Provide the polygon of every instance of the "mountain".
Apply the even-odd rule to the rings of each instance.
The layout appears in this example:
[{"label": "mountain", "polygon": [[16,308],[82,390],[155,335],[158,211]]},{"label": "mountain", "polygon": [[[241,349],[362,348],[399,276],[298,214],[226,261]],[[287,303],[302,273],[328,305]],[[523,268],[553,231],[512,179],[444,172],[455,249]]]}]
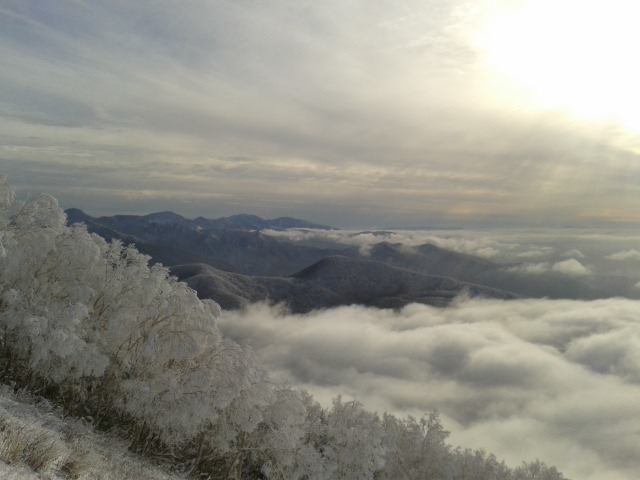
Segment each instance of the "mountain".
[{"label": "mountain", "polygon": [[[502,267],[502,265],[479,257],[444,249],[429,243],[414,247],[407,247],[399,243],[381,242],[374,245],[368,252],[367,258],[398,267],[435,275],[442,275],[472,281],[477,277],[489,271],[494,271]],[[357,258],[361,256],[360,252],[352,249],[348,254]]]},{"label": "mountain", "polygon": [[324,225],[316,224],[308,221],[289,217],[280,217],[272,219],[264,219],[254,215],[241,214],[215,219],[206,219],[202,217],[198,217],[194,221],[203,228],[214,229],[262,230],[266,229],[279,230],[283,230],[293,228],[330,230],[334,228]]},{"label": "mountain", "polygon": [[354,259],[342,256],[329,256],[294,274],[286,277],[272,277],[250,276],[221,271],[208,265],[198,264],[176,266],[171,268],[172,273],[198,292],[198,297],[213,299],[226,309],[236,309],[257,301],[267,301],[275,303],[285,303],[292,311],[301,313],[315,309],[354,304],[387,308],[400,308],[410,303],[420,303],[438,306],[445,306],[458,295],[465,293],[473,297],[477,296],[506,299],[515,298],[514,294],[508,292],[459,281],[443,276],[427,275],[369,260]]},{"label": "mountain", "polygon": [[211,230],[245,230],[249,231],[270,229],[275,230],[281,230],[293,228],[331,230],[335,228],[290,217],[280,217],[272,219],[264,219],[255,215],[242,214],[214,219],[209,219],[202,217],[198,217],[192,220],[170,211],[152,213],[147,215],[118,215],[95,218],[78,209],[72,208],[65,211],[71,224],[88,220],[112,227],[117,230],[126,230],[141,224],[150,225],[168,225],[189,227],[195,229],[199,228]]},{"label": "mountain", "polygon": [[[581,277],[573,277],[558,272],[550,271],[532,275],[510,270],[519,264],[503,264],[479,257],[449,250],[430,244],[408,247],[398,243],[382,242],[373,246],[369,251],[367,257],[375,261],[425,274],[449,276],[463,282],[482,285],[500,290],[507,290],[521,296],[536,298],[545,297],[549,298],[592,299],[612,297],[624,293],[627,297],[636,298],[638,293],[628,286],[628,279],[593,275]],[[358,248],[352,248],[342,253],[353,258],[363,258]]]},{"label": "mountain", "polygon": [[[142,252],[152,257],[153,261],[169,265],[192,263],[205,263],[222,270],[251,275],[289,275],[329,255],[341,253],[343,249],[326,249],[299,245],[279,240],[248,227],[256,224],[258,217],[243,215],[214,220],[199,219],[191,220],[171,212],[161,212],[143,216],[127,215],[94,218],[77,209],[70,209],[66,211],[69,224],[84,223],[90,232],[99,234],[108,240],[119,239],[126,243],[132,243]],[[309,224],[303,220],[289,219],[276,219],[267,221],[272,227],[290,224]]]},{"label": "mountain", "polygon": [[[247,214],[213,220],[199,218],[191,220],[171,212],[159,212],[144,216],[124,215],[95,218],[77,209],[69,209],[67,213],[69,223],[85,223],[90,232],[99,234],[108,240],[119,239],[128,244],[135,244],[138,249],[164,265],[207,264],[219,270],[250,276],[285,277],[295,274],[327,257],[341,256],[360,261],[370,261],[428,276],[448,277],[467,284],[481,285],[501,291],[509,291],[521,296],[537,298],[543,297],[554,298],[588,299],[605,298],[622,294],[630,298],[637,298],[638,291],[627,279],[592,275],[577,277],[551,271],[534,274],[525,274],[514,271],[518,264],[501,264],[482,258],[445,249],[429,244],[412,247],[384,241],[373,245],[365,255],[358,248],[331,242],[305,244],[267,235],[254,228],[262,219]],[[274,219],[277,225],[286,225],[288,220]],[[369,275],[366,271],[359,269],[353,275]],[[361,278],[362,284],[367,284],[368,278]]]}]

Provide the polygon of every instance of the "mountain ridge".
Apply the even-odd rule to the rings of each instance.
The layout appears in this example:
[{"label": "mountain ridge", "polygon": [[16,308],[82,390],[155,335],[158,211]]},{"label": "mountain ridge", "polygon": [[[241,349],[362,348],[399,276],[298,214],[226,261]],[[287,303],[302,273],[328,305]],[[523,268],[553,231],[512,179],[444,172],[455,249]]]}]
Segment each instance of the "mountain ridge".
[{"label": "mountain ridge", "polygon": [[191,219],[171,211],[154,212],[143,215],[126,215],[118,214],[110,216],[93,217],[82,210],[77,208],[70,208],[65,211],[71,223],[76,223],[78,219],[91,219],[100,223],[117,223],[129,221],[145,221],[149,223],[188,225],[194,228],[219,229],[258,230],[270,229],[275,230],[282,230],[294,228],[328,230],[336,230],[335,227],[320,224],[297,218],[284,216],[270,219],[251,214],[239,214],[211,219],[201,216]]},{"label": "mountain ridge", "polygon": [[[117,215],[110,217],[93,218],[80,210],[70,208],[67,212],[69,223],[85,223],[90,232],[103,236],[107,240],[118,239],[126,244],[134,244],[141,252],[151,256],[152,261],[171,266],[203,263],[223,271],[244,275],[285,278],[301,272],[326,257],[341,256],[364,261],[368,260],[426,275],[448,277],[467,284],[480,285],[500,291],[513,292],[517,295],[532,298],[561,298],[584,299],[605,298],[620,290],[620,282],[613,278],[601,281],[592,276],[574,277],[551,271],[535,275],[523,275],[511,269],[518,264],[497,263],[491,260],[442,248],[429,243],[411,247],[397,243],[382,241],[363,251],[356,246],[329,241],[314,245],[290,240],[285,237],[265,234],[261,230],[225,228],[223,223],[210,228],[205,219],[189,220],[173,212],[158,212],[144,216]],[[361,271],[365,282],[374,271],[383,276],[388,273],[377,268]],[[250,215],[240,217],[251,224],[256,218]],[[372,290],[376,285],[371,282]]]},{"label": "mountain ridge", "polygon": [[419,303],[441,307],[447,305],[460,294],[475,297],[510,299],[518,298],[517,294],[438,275],[428,275],[405,269],[395,267],[371,260],[355,259],[344,256],[337,255],[324,258],[292,275],[285,277],[251,276],[221,271],[205,264],[190,264],[171,267],[171,273],[195,290],[200,298],[207,298],[217,301],[225,310],[242,308],[253,302],[264,301],[271,303],[283,303],[294,313],[303,313],[317,309],[359,304],[366,306],[385,308],[401,308],[411,303]]},{"label": "mountain ridge", "polygon": [[90,232],[103,236],[107,240],[118,239],[128,244],[135,244],[139,251],[152,257],[152,261],[168,265],[195,263],[205,263],[222,270],[251,275],[267,275],[284,276],[294,273],[326,256],[340,253],[343,249],[331,249],[297,245],[281,241],[258,230],[227,228],[211,228],[203,222],[198,220],[190,221],[172,212],[160,212],[146,216],[134,216],[122,215],[94,218],[77,209],[66,210],[68,224],[84,223]]}]

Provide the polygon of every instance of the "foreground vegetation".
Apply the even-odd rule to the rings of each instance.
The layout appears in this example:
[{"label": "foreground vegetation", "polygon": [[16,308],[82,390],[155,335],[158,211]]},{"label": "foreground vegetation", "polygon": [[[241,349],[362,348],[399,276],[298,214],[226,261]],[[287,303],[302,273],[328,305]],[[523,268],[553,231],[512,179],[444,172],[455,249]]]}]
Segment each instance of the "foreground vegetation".
[{"label": "foreground vegetation", "polygon": [[63,416],[63,412],[49,402],[24,392],[14,394],[9,387],[3,386],[0,390],[0,477],[4,480],[35,480],[44,478],[52,480],[76,479],[81,480],[177,480],[182,477],[153,465],[147,460],[127,452],[127,443],[113,435],[96,434],[86,422]]},{"label": "foreground vegetation", "polygon": [[537,462],[511,469],[491,455],[452,447],[446,443],[447,435],[435,412],[418,419],[374,414],[357,403],[335,399],[331,408],[323,408],[304,392],[272,384],[249,351],[223,337],[215,324],[219,308],[214,302],[199,300],[192,289],[170,277],[166,268],[148,265],[148,257],[118,242],[108,243],[80,226],[65,226],[65,215],[52,197],[44,195],[25,204],[17,204],[5,181],[0,182],[0,375],[3,381],[50,399],[71,415],[87,420],[98,429],[115,431],[129,443],[130,450],[172,465],[175,470],[192,476],[213,479],[379,479],[560,480],[564,478],[556,469]]}]

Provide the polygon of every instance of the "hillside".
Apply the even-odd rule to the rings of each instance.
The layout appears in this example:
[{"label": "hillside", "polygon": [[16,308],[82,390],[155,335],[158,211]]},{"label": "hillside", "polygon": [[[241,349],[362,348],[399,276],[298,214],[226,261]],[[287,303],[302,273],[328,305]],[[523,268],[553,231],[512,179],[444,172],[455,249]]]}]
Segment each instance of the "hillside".
[{"label": "hillside", "polygon": [[[460,281],[480,285],[499,290],[506,290],[523,297],[542,298],[596,299],[617,296],[623,292],[626,296],[635,297],[635,292],[629,290],[624,279],[608,276],[593,275],[582,277],[574,277],[551,271],[544,272],[534,275],[524,275],[518,272],[518,263],[503,264],[479,257],[445,249],[429,243],[409,248],[397,243],[381,242],[372,247],[366,256],[373,260],[393,266],[425,274],[447,276]],[[363,258],[361,252],[354,247],[343,253],[353,258]]]},{"label": "hillside", "polygon": [[85,422],[64,416],[62,411],[43,399],[23,393],[19,395],[14,394],[9,387],[0,385],[0,477],[4,480],[130,480],[178,480],[185,477],[153,463],[149,459],[129,453],[127,443],[117,436],[96,432]]},{"label": "hillside", "polygon": [[251,277],[222,271],[203,264],[193,264],[172,267],[171,272],[197,291],[200,298],[213,299],[226,309],[235,309],[257,301],[266,301],[286,304],[293,312],[306,312],[315,309],[354,304],[390,308],[399,308],[410,303],[422,303],[437,306],[445,306],[462,293],[472,296],[507,299],[516,297],[508,292],[459,281],[444,276],[428,275],[405,269],[393,267],[380,262],[331,255],[288,277]]}]

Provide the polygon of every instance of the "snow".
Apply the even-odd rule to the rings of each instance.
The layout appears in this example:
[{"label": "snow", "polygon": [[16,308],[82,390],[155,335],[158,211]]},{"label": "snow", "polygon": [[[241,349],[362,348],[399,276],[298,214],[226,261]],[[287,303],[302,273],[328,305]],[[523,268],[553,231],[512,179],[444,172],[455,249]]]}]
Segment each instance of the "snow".
[{"label": "snow", "polygon": [[[65,480],[69,478],[76,478],[82,480],[126,480],[134,478],[140,480],[178,480],[185,477],[167,471],[161,466],[152,464],[149,460],[134,455],[127,451],[127,444],[115,436],[94,431],[90,425],[73,418],[63,418],[61,411],[44,400],[22,393],[14,394],[8,386],[0,386],[0,477],[4,480]],[[37,449],[37,445],[44,445],[43,454],[34,459],[33,451]],[[43,466],[34,470],[27,463],[41,462]]]}]

